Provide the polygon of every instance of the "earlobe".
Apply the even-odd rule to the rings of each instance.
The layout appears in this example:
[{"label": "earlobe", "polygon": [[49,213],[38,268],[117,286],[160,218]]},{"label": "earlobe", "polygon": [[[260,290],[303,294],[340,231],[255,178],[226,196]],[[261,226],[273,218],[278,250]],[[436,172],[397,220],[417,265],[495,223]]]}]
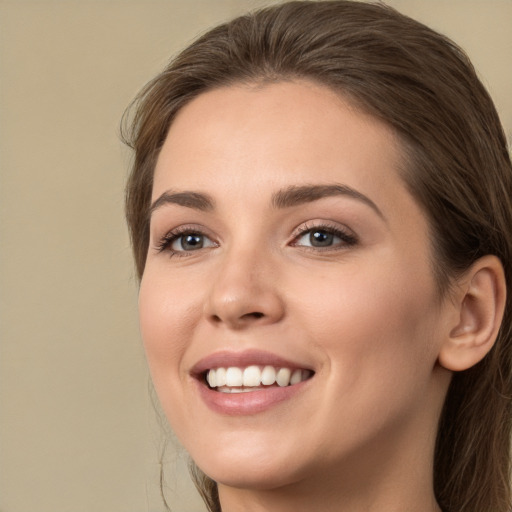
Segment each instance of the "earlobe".
[{"label": "earlobe", "polygon": [[506,295],[506,283],[502,264],[497,257],[490,255],[478,259],[459,281],[459,291],[456,301],[456,320],[451,327],[439,353],[439,363],[448,370],[457,371],[465,370],[473,366],[483,359],[493,346],[501,324],[504,312]]}]

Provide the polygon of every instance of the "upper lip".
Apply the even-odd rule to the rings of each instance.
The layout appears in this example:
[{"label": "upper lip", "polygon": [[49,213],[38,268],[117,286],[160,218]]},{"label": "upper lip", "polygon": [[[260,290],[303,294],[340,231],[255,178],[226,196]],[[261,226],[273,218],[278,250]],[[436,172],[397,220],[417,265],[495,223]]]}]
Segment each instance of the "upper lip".
[{"label": "upper lip", "polygon": [[246,367],[250,365],[255,365],[281,367],[292,369],[304,369],[313,370],[310,366],[296,362],[269,352],[254,349],[252,350],[236,351],[224,350],[213,353],[198,361],[191,369],[190,373],[195,376],[203,374],[210,369],[222,367]]}]

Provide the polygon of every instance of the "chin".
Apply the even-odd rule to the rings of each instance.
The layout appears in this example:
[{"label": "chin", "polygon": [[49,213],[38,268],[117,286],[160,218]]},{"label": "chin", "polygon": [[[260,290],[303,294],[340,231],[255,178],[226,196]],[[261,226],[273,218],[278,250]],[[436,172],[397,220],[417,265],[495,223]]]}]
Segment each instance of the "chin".
[{"label": "chin", "polygon": [[248,454],[243,451],[232,451],[227,454],[220,449],[214,456],[195,461],[198,466],[206,475],[219,484],[235,488],[259,490],[270,490],[292,484],[301,480],[304,476],[296,465],[298,461],[286,460],[279,460],[272,451],[258,457],[253,454]]},{"label": "chin", "polygon": [[203,470],[210,478],[219,484],[229,487],[250,490],[264,490],[269,491],[277,488],[281,488],[299,481],[300,477],[297,475],[290,474],[289,470],[281,471],[266,467],[242,468],[239,467],[235,469],[233,467],[225,468],[215,467],[209,472]]}]

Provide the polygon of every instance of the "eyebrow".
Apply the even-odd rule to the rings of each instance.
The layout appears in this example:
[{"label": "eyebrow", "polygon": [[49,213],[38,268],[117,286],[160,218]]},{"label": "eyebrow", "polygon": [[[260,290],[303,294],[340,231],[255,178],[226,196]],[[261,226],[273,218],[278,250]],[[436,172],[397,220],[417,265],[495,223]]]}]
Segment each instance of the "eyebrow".
[{"label": "eyebrow", "polygon": [[151,205],[149,212],[150,216],[156,209],[168,204],[175,204],[186,207],[202,211],[210,211],[214,209],[215,203],[213,199],[206,194],[188,191],[178,192],[166,191],[155,200]]},{"label": "eyebrow", "polygon": [[[376,204],[368,197],[355,189],[346,185],[338,184],[322,185],[313,185],[291,186],[278,191],[272,195],[271,203],[274,208],[281,209],[297,206],[313,202],[326,197],[343,196],[349,197],[360,201],[371,208],[385,221],[385,217]],[[202,211],[210,211],[215,209],[215,201],[208,195],[203,193],[188,191],[178,192],[166,191],[152,203],[149,212],[150,216],[156,210],[161,207],[168,204],[174,204]]]},{"label": "eyebrow", "polygon": [[362,202],[371,208],[385,221],[385,217],[379,208],[370,198],[358,191],[346,185],[338,184],[332,184],[330,185],[314,185],[292,186],[277,192],[272,196],[272,203],[275,208],[286,208],[300,205],[312,202],[323,198],[337,196],[344,196],[352,198]]}]

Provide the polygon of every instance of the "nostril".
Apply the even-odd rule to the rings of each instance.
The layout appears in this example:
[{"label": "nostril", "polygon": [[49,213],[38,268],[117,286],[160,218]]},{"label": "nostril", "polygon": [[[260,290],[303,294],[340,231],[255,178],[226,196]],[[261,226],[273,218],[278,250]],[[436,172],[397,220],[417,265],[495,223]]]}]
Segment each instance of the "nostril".
[{"label": "nostril", "polygon": [[242,316],[247,317],[251,317],[257,319],[261,318],[265,315],[263,313],[259,312],[251,312],[253,313],[249,313]]},{"label": "nostril", "polygon": [[224,317],[220,315],[215,314],[210,317],[212,322],[217,324],[222,323],[226,321],[229,322],[233,321],[236,322],[241,321],[241,322],[260,319],[266,316],[261,312],[252,312],[250,313],[243,314],[235,319],[230,320],[228,317]]}]

